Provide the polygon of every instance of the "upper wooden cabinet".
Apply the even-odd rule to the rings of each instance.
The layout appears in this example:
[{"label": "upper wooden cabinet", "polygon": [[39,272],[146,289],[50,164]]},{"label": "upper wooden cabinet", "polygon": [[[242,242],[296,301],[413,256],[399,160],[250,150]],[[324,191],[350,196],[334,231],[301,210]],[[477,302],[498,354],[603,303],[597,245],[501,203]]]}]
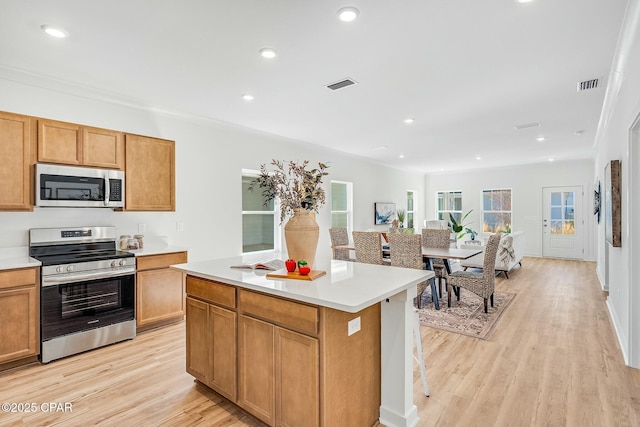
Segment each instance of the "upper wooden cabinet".
[{"label": "upper wooden cabinet", "polygon": [[16,114],[0,112],[0,156],[2,163],[0,170],[0,210],[28,211],[33,209],[33,179],[32,166],[35,162],[35,120],[30,117]]},{"label": "upper wooden cabinet", "polygon": [[125,163],[124,136],[122,132],[104,129],[89,127],[83,127],[83,164],[87,166],[91,166],[124,170]]},{"label": "upper wooden cabinet", "polygon": [[124,169],[124,141],[122,132],[83,126],[76,124],[43,119],[38,119],[38,161],[51,163],[119,169]]},{"label": "upper wooden cabinet", "polygon": [[126,134],[125,141],[125,156],[126,160],[125,175],[125,210],[132,211],[175,211],[175,142],[172,141],[136,135]]}]

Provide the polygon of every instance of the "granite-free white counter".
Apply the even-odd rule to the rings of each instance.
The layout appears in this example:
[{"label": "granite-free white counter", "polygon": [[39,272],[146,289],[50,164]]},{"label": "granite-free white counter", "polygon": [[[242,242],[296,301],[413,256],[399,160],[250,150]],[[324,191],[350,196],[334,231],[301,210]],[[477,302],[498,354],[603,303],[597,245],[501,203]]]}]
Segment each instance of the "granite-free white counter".
[{"label": "granite-free white counter", "polygon": [[325,270],[328,274],[311,281],[291,279],[270,279],[265,276],[269,271],[231,268],[231,265],[243,264],[242,256],[229,258],[186,263],[170,266],[173,268],[201,278],[210,279],[237,286],[312,304],[354,313],[399,293],[434,276],[433,272],[426,270],[417,270],[336,260],[316,261],[315,270]]},{"label": "granite-free white counter", "polygon": [[188,251],[188,248],[180,246],[176,246],[160,244],[148,244],[145,242],[143,249],[131,250],[126,251],[132,253],[137,257],[141,256],[165,254],[169,253],[182,252]]},{"label": "granite-free white counter", "polygon": [[13,248],[0,248],[0,270],[6,270],[22,268],[37,267],[41,266],[41,262],[29,256],[29,247],[15,247]]}]

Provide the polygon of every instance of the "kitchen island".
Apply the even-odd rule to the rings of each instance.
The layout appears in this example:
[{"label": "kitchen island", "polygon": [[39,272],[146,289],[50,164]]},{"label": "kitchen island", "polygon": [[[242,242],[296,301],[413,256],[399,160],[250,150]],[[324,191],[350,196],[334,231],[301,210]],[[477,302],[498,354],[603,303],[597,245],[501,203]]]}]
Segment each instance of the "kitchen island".
[{"label": "kitchen island", "polygon": [[201,382],[270,425],[373,425],[377,420],[388,426],[412,426],[418,423],[417,409],[413,401],[412,327],[414,319],[413,301],[418,283],[433,277],[433,272],[332,260],[317,260],[315,268],[327,271],[326,275],[312,281],[266,278],[266,271],[229,268],[243,262],[241,256],[225,259],[178,264],[171,267],[187,273],[187,371]]}]

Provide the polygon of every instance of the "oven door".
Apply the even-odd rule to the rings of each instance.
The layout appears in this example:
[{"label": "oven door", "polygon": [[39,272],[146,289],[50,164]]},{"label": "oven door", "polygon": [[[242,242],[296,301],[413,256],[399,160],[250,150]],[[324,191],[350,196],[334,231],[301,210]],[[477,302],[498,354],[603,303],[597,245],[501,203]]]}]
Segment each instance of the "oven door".
[{"label": "oven door", "polygon": [[135,273],[118,276],[102,278],[62,284],[43,285],[41,289],[41,341],[45,341],[72,333],[93,329],[135,319]]}]

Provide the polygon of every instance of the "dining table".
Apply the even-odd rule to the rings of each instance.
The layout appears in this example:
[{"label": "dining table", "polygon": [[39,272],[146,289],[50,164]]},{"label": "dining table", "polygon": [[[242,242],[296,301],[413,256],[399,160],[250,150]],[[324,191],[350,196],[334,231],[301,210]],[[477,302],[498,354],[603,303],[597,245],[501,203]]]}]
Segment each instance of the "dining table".
[{"label": "dining table", "polygon": [[[428,270],[433,270],[433,259],[443,259],[447,274],[451,274],[452,272],[449,260],[465,260],[483,252],[482,248],[475,249],[459,248],[437,248],[425,246],[422,246],[422,254]],[[435,283],[435,278],[429,279],[434,307],[436,310],[440,310],[439,300],[437,294]],[[355,246],[352,242],[346,245],[333,245],[332,249],[355,250]],[[381,248],[384,253],[390,253],[391,251],[387,244],[385,248]]]}]

